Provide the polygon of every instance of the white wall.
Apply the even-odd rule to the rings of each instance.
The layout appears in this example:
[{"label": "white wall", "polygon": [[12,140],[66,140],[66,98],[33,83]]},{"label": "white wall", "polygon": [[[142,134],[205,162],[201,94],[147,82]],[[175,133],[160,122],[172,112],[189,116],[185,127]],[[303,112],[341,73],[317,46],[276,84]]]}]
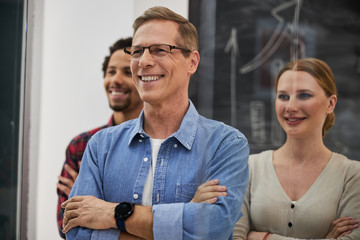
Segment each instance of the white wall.
[{"label": "white wall", "polygon": [[165,0],[105,0],[101,1],[75,0],[30,0],[31,10],[29,14],[31,37],[31,56],[29,57],[31,94],[30,162],[29,193],[28,230],[28,239],[60,239],[57,231],[56,218],[56,208],[57,200],[56,187],[57,177],[60,173],[65,157],[65,149],[71,138],[83,131],[89,130],[107,122],[111,114],[102,85],[102,78],[101,65],[104,58],[108,53],[108,47],[119,38],[132,35],[132,21],[148,7],[159,5],[166,6],[186,17],[188,16],[188,0],[171,1]]}]

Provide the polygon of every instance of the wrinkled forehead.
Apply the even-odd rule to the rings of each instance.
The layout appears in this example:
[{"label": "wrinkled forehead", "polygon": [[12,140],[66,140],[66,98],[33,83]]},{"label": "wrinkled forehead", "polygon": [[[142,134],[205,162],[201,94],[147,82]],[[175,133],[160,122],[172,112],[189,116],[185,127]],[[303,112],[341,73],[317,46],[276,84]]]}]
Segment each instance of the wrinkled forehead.
[{"label": "wrinkled forehead", "polygon": [[178,25],[176,22],[168,20],[163,20],[153,19],[155,20],[150,20],[141,24],[135,33],[134,33],[132,46],[148,46],[152,44],[177,44],[179,37],[178,29]]}]

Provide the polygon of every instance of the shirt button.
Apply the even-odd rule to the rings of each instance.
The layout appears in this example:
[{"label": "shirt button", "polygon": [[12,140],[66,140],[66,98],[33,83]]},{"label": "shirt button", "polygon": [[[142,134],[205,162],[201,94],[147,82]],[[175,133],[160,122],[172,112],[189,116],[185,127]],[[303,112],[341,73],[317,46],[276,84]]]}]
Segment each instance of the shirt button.
[{"label": "shirt button", "polygon": [[292,210],[295,206],[294,204],[291,204],[291,205]]},{"label": "shirt button", "polygon": [[141,138],[145,138],[144,137],[141,133],[140,136]]},{"label": "shirt button", "polygon": [[289,227],[292,227],[292,223],[290,221],[288,224]]},{"label": "shirt button", "polygon": [[134,194],[133,197],[134,199],[138,199],[138,194]]},{"label": "shirt button", "polygon": [[174,144],[174,148],[177,148],[179,146],[176,144]]},{"label": "shirt button", "polygon": [[147,162],[148,160],[148,158],[146,156],[144,159],[144,162]]},{"label": "shirt button", "polygon": [[139,142],[142,142],[142,139],[139,139]]}]

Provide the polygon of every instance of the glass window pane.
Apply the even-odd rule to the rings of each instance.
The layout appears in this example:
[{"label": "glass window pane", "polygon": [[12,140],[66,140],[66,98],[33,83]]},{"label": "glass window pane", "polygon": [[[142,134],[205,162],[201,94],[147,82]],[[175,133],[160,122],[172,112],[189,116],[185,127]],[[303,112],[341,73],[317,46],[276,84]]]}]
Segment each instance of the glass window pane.
[{"label": "glass window pane", "polygon": [[21,86],[22,43],[23,31],[23,0],[15,1],[0,1],[0,74],[1,78],[0,93],[0,239],[16,239],[16,229],[17,201],[20,196],[17,196],[18,182],[18,158],[19,136],[20,96],[22,91]]}]

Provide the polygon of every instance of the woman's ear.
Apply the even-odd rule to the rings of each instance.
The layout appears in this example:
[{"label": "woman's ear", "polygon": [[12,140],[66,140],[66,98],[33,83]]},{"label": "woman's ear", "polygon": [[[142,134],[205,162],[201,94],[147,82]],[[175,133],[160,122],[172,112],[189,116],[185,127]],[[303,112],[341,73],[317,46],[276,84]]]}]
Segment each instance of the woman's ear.
[{"label": "woman's ear", "polygon": [[334,111],[337,101],[337,97],[336,95],[332,95],[331,97],[330,95],[328,109],[328,113],[332,113]]}]

